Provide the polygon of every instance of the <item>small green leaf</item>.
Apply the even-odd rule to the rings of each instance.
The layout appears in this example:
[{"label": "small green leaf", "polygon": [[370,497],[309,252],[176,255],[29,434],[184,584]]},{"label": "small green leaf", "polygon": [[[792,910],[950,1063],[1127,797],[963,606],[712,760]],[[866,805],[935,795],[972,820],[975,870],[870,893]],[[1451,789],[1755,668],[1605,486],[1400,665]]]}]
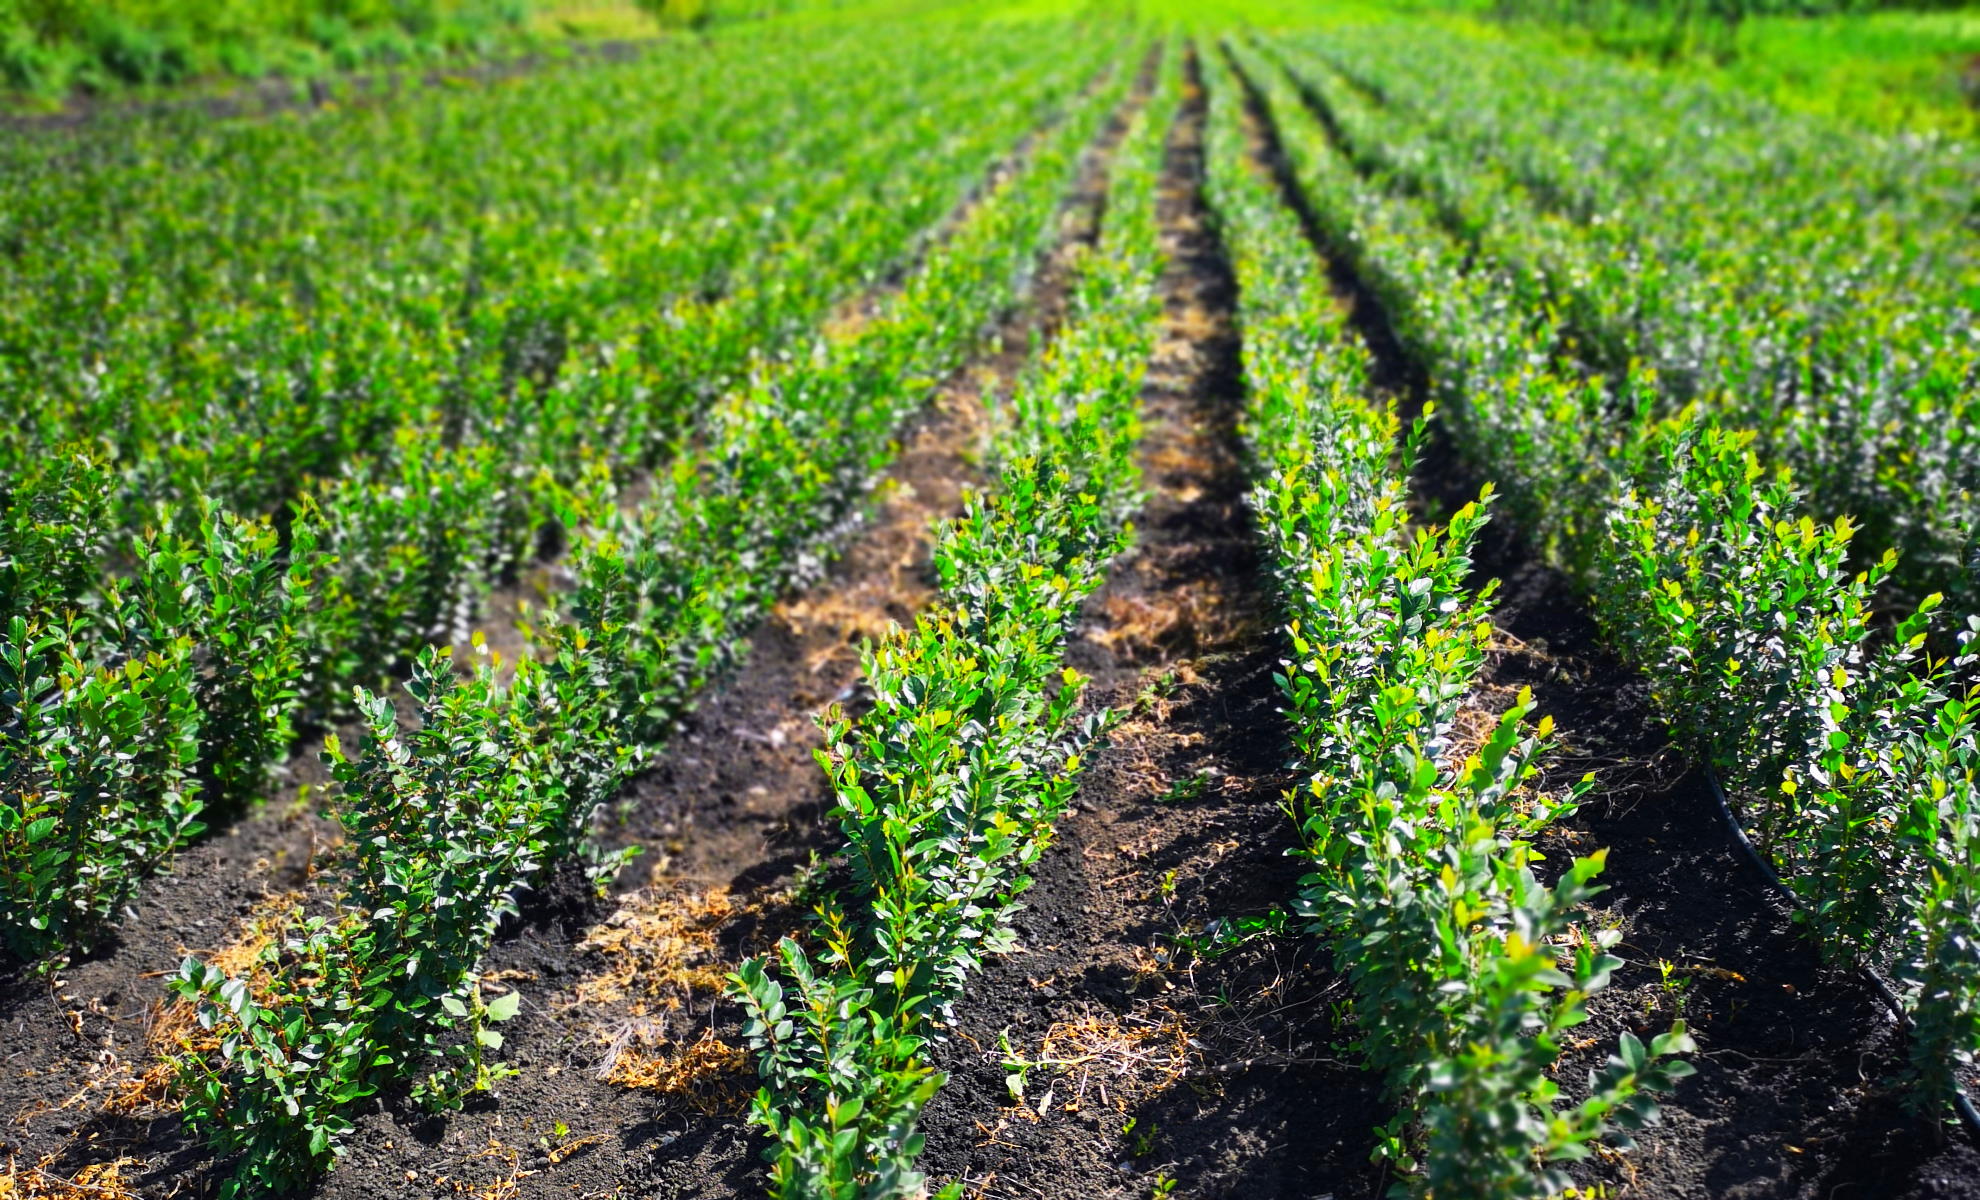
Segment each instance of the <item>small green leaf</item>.
[{"label": "small green leaf", "polygon": [[520,992],[511,991],[487,1003],[485,1011],[488,1019],[497,1022],[509,1020],[518,1013],[521,1001]]}]

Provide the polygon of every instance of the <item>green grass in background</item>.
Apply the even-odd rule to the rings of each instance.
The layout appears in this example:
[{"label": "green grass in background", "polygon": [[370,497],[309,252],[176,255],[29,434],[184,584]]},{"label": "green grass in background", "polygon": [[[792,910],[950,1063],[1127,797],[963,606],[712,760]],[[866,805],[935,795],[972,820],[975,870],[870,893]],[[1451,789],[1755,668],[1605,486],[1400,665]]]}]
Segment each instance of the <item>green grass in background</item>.
[{"label": "green grass in background", "polygon": [[[1131,8],[1176,27],[1209,32],[1243,25],[1267,29],[1310,29],[1416,19],[1484,38],[1528,44],[1543,52],[1608,53],[1761,95],[1786,109],[1823,115],[1882,132],[1938,132],[1970,137],[1980,132],[1980,1],[1954,8],[1876,8],[1811,15],[1756,15],[1731,23],[1694,19],[1680,29],[1672,23],[1681,0],[1575,0],[1572,17],[1560,4],[1505,0],[1131,0]],[[1064,9],[1066,1],[1034,0],[1031,7]]]},{"label": "green grass in background", "polygon": [[538,0],[528,19],[527,28],[536,35],[607,39],[625,39],[651,35],[654,27],[652,16],[632,0]]},{"label": "green grass in background", "polygon": [[1733,56],[1722,64],[1708,59],[1694,67],[1761,92],[1785,106],[1832,115],[1886,129],[1929,128],[1971,136],[1980,129],[1980,10],[1931,12],[1896,10],[1803,19],[1769,17],[1746,22],[1736,36]]},{"label": "green grass in background", "polygon": [[1810,7],[1839,9],[1818,13],[1767,12],[1782,5],[1729,0],[1722,10],[1745,12],[1735,19],[1710,16],[1707,5],[1679,0],[1602,0],[1564,5],[1561,0],[1398,0],[1389,9],[1462,26],[1481,35],[1526,39],[1544,47],[1607,52],[1758,93],[1788,109],[1818,113],[1884,132],[1935,131],[1972,137],[1980,126],[1980,6],[1932,4],[1904,7],[1877,4],[1829,5],[1810,0]]},{"label": "green grass in background", "polygon": [[490,49],[519,28],[529,12],[530,0],[0,0],[0,87],[49,97],[77,89],[103,91],[123,85],[175,84],[201,76],[304,75]]},{"label": "green grass in background", "polygon": [[[867,0],[0,0],[0,91],[50,104],[66,94],[216,77],[302,76],[476,54],[570,39],[634,39],[660,32],[785,14],[829,19],[871,5]],[[1780,105],[1888,132],[1935,131],[1970,137],[1980,132],[1980,6],[1931,11],[1887,8],[1813,16],[1749,16],[1737,22],[1673,22],[1671,4],[1618,0],[1561,10],[1525,0],[1054,0],[1024,0],[1006,7],[1006,16],[1061,14],[1071,8],[1133,9],[1181,28],[1306,27],[1409,15],[1491,38],[1522,40],[1543,48],[1613,53],[1761,94]],[[930,0],[929,10],[968,8],[967,0]]]},{"label": "green grass in background", "polygon": [[0,96],[49,106],[72,93],[184,84],[187,80],[298,76],[537,48],[571,39],[628,39],[813,9],[828,13],[848,7],[848,0],[0,0]]}]

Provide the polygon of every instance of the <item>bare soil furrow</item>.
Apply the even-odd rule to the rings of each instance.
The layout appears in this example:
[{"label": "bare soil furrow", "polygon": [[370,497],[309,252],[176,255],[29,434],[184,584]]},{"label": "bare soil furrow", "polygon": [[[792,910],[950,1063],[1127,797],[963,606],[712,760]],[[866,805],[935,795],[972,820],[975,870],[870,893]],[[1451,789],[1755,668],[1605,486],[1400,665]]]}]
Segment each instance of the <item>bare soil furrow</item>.
[{"label": "bare soil furrow", "polygon": [[[122,1094],[154,1066],[150,1033],[167,1004],[163,981],[190,953],[209,958],[227,949],[268,899],[296,892],[327,903],[311,884],[342,836],[336,824],[318,811],[328,772],[321,760],[322,735],[313,732],[285,765],[283,784],[271,800],[180,851],[167,871],[145,881],[120,928],[99,948],[47,979],[22,966],[0,975],[0,1114],[37,1133],[18,1140],[0,1131],[0,1155],[45,1145],[41,1130],[59,1138],[106,1096]],[[924,523],[951,503],[966,474],[934,461],[923,445],[966,445],[975,431],[943,424],[974,419],[974,402],[950,412],[976,384],[958,380],[943,390],[923,427],[905,434],[910,444],[881,492],[887,506]],[[568,583],[555,553],[488,595],[474,631],[492,652],[510,662],[530,651],[521,626],[530,609]],[[784,642],[758,634],[757,659],[795,653],[806,665],[790,682],[792,698],[831,698],[845,683],[821,690],[823,664],[806,624],[829,630],[833,613],[814,613],[800,596],[773,614],[766,629],[790,628]],[[1023,137],[911,252],[916,263],[963,221],[1003,177],[1022,169],[1035,142],[1063,113]],[[881,589],[897,591],[885,616],[862,623],[831,653],[856,665],[857,641],[918,605],[919,567],[904,559]],[[763,710],[756,696],[739,708],[746,715],[721,731],[742,744],[783,739],[791,733],[755,721]],[[648,869],[682,841],[663,816],[611,836],[643,839],[658,850],[643,860]],[[1100,201],[1088,194],[1068,202],[1065,247],[1090,238]],[[1004,348],[969,369],[995,372],[1022,350],[1031,326],[1015,317],[1003,332]],[[1042,277],[1034,289],[1040,330],[1062,318],[1063,288]],[[900,284],[892,274],[841,308],[840,323],[864,315]],[[806,708],[792,762],[809,768],[810,706]],[[457,639],[456,654],[471,659],[470,637]],[[1105,70],[1087,83],[1088,97],[1106,81]],[[645,811],[639,790],[626,811]],[[635,504],[644,489],[633,485],[624,496]],[[850,553],[876,554],[861,541]],[[745,808],[758,794],[743,791]]]},{"label": "bare soil furrow", "polygon": [[1096,695],[1128,715],[1088,770],[1078,800],[1017,919],[1023,951],[989,965],[960,1008],[961,1026],[935,1056],[952,1080],[926,1113],[929,1169],[980,1197],[1148,1196],[1166,1177],[1188,1197],[1312,1196],[1370,1188],[1368,1121],[1375,1089],[1344,1057],[1329,1005],[1342,995],[1320,948],[1300,936],[1250,936],[1218,956],[1192,950],[1236,918],[1259,917],[1292,896],[1300,872],[1279,800],[1287,785],[1287,733],[1270,676],[1278,661],[1270,603],[1248,514],[1235,422],[1243,401],[1233,278],[1201,193],[1203,93],[1196,58],[1169,145],[1160,209],[1168,262],[1161,284],[1166,318],[1145,395],[1144,471],[1149,490],[1137,547],[1090,603],[1070,660],[1096,680]]},{"label": "bare soil furrow", "polygon": [[[1647,681],[1606,651],[1582,595],[1502,518],[1489,525],[1474,555],[1473,587],[1499,580],[1494,622],[1500,634],[1470,703],[1485,712],[1504,708],[1520,687],[1531,687],[1540,716],[1553,716],[1560,745],[1542,786],[1563,788],[1592,770],[1598,782],[1580,811],[1554,829],[1545,847],[1555,867],[1603,846],[1611,849],[1593,924],[1622,928],[1622,967],[1609,990],[1595,997],[1558,1075],[1570,1091],[1607,1056],[1625,1029],[1647,1038],[1684,1016],[1701,1047],[1692,1060],[1700,1071],[1664,1103],[1664,1123],[1639,1135],[1635,1152],[1600,1157],[1582,1172],[1617,1195],[1668,1198],[1775,1197],[1962,1197],[1980,1195],[1980,1152],[1956,1133],[1907,1120],[1899,1108],[1903,1050],[1895,1026],[1863,980],[1853,972],[1825,968],[1784,904],[1741,854],[1719,818],[1709,785],[1656,718]],[[1405,413],[1421,408],[1431,365],[1409,359],[1380,305],[1336,241],[1307,210],[1278,150],[1277,133],[1247,79],[1256,150],[1303,218],[1317,254],[1378,362],[1377,381],[1396,391]],[[1424,518],[1436,521],[1477,495],[1482,481],[1439,425],[1412,482]]]},{"label": "bare soil furrow", "polygon": [[[818,739],[811,717],[828,701],[853,695],[861,642],[912,616],[928,598],[928,535],[933,521],[959,511],[963,489],[971,483],[986,397],[1011,383],[1034,342],[1049,338],[1062,321],[1075,253],[1093,242],[1104,208],[1106,163],[1127,122],[1123,111],[1087,155],[1053,247],[1041,260],[1024,303],[1007,318],[986,351],[944,383],[926,414],[912,425],[865,521],[852,524],[842,554],[819,583],[788,599],[755,631],[742,666],[711,693],[656,764],[630,788],[603,840],[643,850],[612,899],[599,902],[575,866],[527,902],[521,924],[505,932],[486,962],[484,979],[522,992],[524,1012],[506,1026],[502,1056],[521,1072],[463,1112],[435,1118],[390,1095],[362,1115],[347,1158],[316,1190],[323,1195],[724,1195],[744,1189],[757,1168],[738,1113],[751,1087],[741,1052],[705,1033],[734,1034],[734,1010],[719,999],[721,974],[750,946],[793,922],[790,886],[817,853],[831,850],[823,825],[824,779],[810,758]],[[143,1195],[209,1194],[223,1176],[162,1104],[102,1106],[97,1097],[120,1093],[105,1083],[82,1105],[30,1114],[11,1131],[8,1149],[58,1179],[115,1160],[122,1183]],[[120,1033],[121,1081],[142,1073],[146,1011],[107,1025]]]}]

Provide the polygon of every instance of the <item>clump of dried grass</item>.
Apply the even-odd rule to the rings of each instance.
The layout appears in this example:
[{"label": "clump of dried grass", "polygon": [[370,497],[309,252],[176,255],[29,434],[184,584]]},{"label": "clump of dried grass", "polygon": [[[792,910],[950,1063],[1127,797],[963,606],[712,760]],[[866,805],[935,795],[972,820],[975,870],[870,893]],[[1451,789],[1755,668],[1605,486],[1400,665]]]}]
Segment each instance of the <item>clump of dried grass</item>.
[{"label": "clump of dried grass", "polygon": [[[78,1108],[107,1089],[111,1092],[98,1106],[99,1113],[118,1116],[167,1113],[177,1109],[170,1089],[180,1055],[213,1053],[219,1048],[219,1037],[198,1025],[196,1005],[175,997],[161,1003],[152,1011],[144,1042],[145,1055],[142,1061],[115,1059],[90,1084],[60,1105],[64,1109]],[[267,967],[263,952],[286,935],[304,895],[298,890],[266,896],[243,917],[232,940],[201,957],[231,977],[247,977],[251,991],[265,996],[262,983]]]},{"label": "clump of dried grass", "polygon": [[[1091,1092],[1102,1105],[1123,1111],[1140,1100],[1171,1087],[1192,1073],[1199,1053],[1181,1013],[1171,1008],[1146,1005],[1124,1016],[1109,1013],[1089,1014],[1050,1026],[1032,1063],[1049,1069],[1056,1078],[1032,1108],[1041,1117],[1055,1105],[1063,1111],[1081,1110]],[[1070,1096],[1057,1101],[1058,1079],[1070,1082]]]},{"label": "clump of dried grass", "polygon": [[635,1017],[658,1011],[680,1011],[693,1005],[696,997],[720,994],[728,969],[717,938],[723,925],[751,910],[723,887],[706,890],[656,889],[632,894],[610,918],[588,933],[579,948],[600,952],[607,968],[582,980],[576,988],[576,1004],[627,1005]]},{"label": "clump of dried grass", "polygon": [[[503,1160],[506,1170],[491,1181],[477,1184],[443,1175],[435,1178],[432,1182],[436,1188],[445,1187],[460,1200],[514,1200],[520,1193],[520,1181],[538,1174],[535,1170],[522,1169],[518,1151],[495,1138],[491,1138],[485,1148],[473,1155],[470,1159],[485,1159],[494,1158]],[[553,1151],[552,1162],[560,1161]]]},{"label": "clump of dried grass", "polygon": [[1089,639],[1111,650],[1125,649],[1151,655],[1166,652],[1190,653],[1219,640],[1216,629],[1222,604],[1209,587],[1160,590],[1146,595],[1106,594],[1099,603],[1101,622],[1087,633]]},{"label": "clump of dried grass", "polygon": [[55,1170],[56,1155],[50,1154],[31,1165],[22,1166],[17,1157],[10,1158],[0,1174],[0,1200],[136,1200],[137,1194],[124,1173],[143,1167],[141,1160],[121,1155],[114,1160],[86,1165],[70,1176]]},{"label": "clump of dried grass", "polygon": [[1503,715],[1517,700],[1519,689],[1511,686],[1480,683],[1464,698],[1454,716],[1451,734],[1444,750],[1441,765],[1447,770],[1456,771],[1481,749],[1497,727]]},{"label": "clump of dried grass", "polygon": [[741,1048],[718,1037],[709,1029],[684,1049],[669,1053],[666,1040],[649,1045],[645,1029],[631,1028],[608,1059],[602,1073],[606,1081],[620,1087],[651,1092],[677,1100],[690,1110],[706,1116],[732,1115],[745,1108],[753,1091],[750,1056]]},{"label": "clump of dried grass", "polygon": [[714,1115],[738,1112],[750,1096],[748,1054],[705,1027],[693,1041],[681,1045],[690,1014],[710,1010],[720,998],[732,965],[722,951],[718,934],[731,921],[761,914],[762,903],[744,903],[723,888],[705,890],[655,890],[634,894],[581,944],[604,955],[608,967],[578,984],[575,1003],[621,1008],[626,1017],[601,1038],[607,1046],[598,1073],[608,1083],[672,1097],[697,1112]]}]

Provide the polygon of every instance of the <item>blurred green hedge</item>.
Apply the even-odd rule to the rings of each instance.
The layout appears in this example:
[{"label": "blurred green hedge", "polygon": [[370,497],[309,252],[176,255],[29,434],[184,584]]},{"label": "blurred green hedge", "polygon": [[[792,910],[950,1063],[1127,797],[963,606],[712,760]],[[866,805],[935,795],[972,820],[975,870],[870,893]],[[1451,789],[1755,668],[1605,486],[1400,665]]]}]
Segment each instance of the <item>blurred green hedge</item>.
[{"label": "blurred green hedge", "polygon": [[532,0],[0,0],[0,87],[52,96],[72,89],[103,90],[123,84],[172,84],[194,76],[296,74],[409,62],[444,54],[488,49],[523,26]]}]

